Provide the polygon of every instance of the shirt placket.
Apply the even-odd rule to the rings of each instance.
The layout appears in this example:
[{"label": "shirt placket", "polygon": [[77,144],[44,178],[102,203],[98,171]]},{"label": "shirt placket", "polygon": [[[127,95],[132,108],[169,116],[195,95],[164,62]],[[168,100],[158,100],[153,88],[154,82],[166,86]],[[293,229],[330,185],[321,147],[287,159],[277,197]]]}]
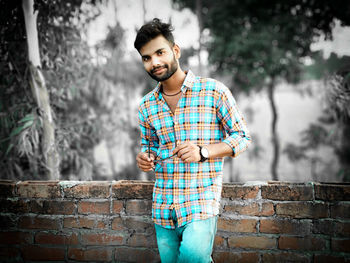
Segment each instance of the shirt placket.
[{"label": "shirt placket", "polygon": [[[179,166],[180,159],[176,156],[174,156],[173,161],[174,168],[173,187],[173,203],[171,208],[177,210],[179,209],[179,198],[180,194],[179,187],[179,179],[180,175]],[[175,140],[175,147],[176,147],[181,144],[181,129],[179,121],[179,115],[181,111],[181,110],[179,105],[175,110],[174,114],[172,113],[171,112],[173,119],[173,124]],[[181,97],[178,103],[178,105],[180,104]],[[179,216],[177,215],[177,216],[179,220]]]}]

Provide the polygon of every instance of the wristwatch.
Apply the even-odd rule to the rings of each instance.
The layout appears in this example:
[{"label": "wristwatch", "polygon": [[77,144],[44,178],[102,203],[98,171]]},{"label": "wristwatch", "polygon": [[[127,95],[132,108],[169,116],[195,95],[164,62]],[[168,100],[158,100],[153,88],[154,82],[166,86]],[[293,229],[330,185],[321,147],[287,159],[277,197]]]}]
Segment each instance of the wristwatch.
[{"label": "wristwatch", "polygon": [[206,161],[209,157],[209,152],[207,148],[201,146],[197,146],[199,147],[200,158],[201,156],[200,162],[202,162]]}]

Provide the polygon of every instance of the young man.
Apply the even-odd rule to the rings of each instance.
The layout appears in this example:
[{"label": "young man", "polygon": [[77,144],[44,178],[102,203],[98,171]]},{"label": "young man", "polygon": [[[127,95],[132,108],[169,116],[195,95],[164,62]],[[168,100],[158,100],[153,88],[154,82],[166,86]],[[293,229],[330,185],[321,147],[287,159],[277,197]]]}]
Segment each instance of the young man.
[{"label": "young man", "polygon": [[246,149],[251,139],[244,120],[229,89],[221,83],[213,79],[197,77],[191,71],[185,72],[180,68],[179,61],[181,53],[180,47],[174,43],[171,24],[163,23],[157,18],[142,26],[138,32],[134,45],[140,54],[145,69],[150,76],[159,82],[155,89],[143,98],[139,107],[139,121],[141,132],[141,152],[136,156],[138,167],[144,172],[155,170],[155,183],[153,194],[152,216],[155,225],[158,248],[162,262],[211,262],[211,256],[216,229],[221,195],[223,171],[223,157],[228,156],[235,157]]}]

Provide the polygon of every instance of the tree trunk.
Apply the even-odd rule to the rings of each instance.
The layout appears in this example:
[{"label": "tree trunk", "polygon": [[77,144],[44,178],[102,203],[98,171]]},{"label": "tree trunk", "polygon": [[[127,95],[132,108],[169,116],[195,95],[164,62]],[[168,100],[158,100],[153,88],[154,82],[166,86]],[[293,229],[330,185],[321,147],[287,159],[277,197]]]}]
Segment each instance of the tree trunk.
[{"label": "tree trunk", "polygon": [[279,148],[280,148],[279,144],[279,140],[277,130],[277,122],[278,118],[277,109],[275,103],[274,97],[275,83],[274,79],[272,79],[268,86],[268,95],[272,112],[272,122],[271,129],[272,133],[273,153],[273,159],[271,164],[271,168],[272,180],[278,180],[278,172],[279,152]]},{"label": "tree trunk", "polygon": [[23,0],[22,5],[24,14],[28,49],[28,54],[30,73],[30,84],[34,98],[37,104],[39,113],[42,118],[43,131],[42,140],[42,153],[44,157],[45,166],[48,170],[48,180],[59,180],[59,159],[55,143],[55,136],[54,125],[51,110],[49,99],[49,95],[46,86],[44,77],[41,71],[41,65],[38,39],[37,24],[38,11],[34,11],[34,0]]},{"label": "tree trunk", "polygon": [[202,41],[203,24],[202,13],[202,0],[196,0],[196,14],[198,22],[199,28],[199,40],[198,57],[198,74],[201,75],[202,73],[202,63],[201,59]]}]

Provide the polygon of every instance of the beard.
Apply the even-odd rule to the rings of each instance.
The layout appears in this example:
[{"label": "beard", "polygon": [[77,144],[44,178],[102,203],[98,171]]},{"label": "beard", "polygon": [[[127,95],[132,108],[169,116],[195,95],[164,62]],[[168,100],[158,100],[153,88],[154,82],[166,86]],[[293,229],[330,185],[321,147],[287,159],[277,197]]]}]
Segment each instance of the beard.
[{"label": "beard", "polygon": [[[168,79],[176,72],[178,68],[178,64],[174,56],[172,61],[171,61],[170,65],[166,64],[162,65],[152,69],[150,72],[147,71],[150,77],[159,82],[160,82],[164,81]],[[158,76],[152,73],[161,68],[165,68],[166,70],[163,74],[163,75]]]}]

